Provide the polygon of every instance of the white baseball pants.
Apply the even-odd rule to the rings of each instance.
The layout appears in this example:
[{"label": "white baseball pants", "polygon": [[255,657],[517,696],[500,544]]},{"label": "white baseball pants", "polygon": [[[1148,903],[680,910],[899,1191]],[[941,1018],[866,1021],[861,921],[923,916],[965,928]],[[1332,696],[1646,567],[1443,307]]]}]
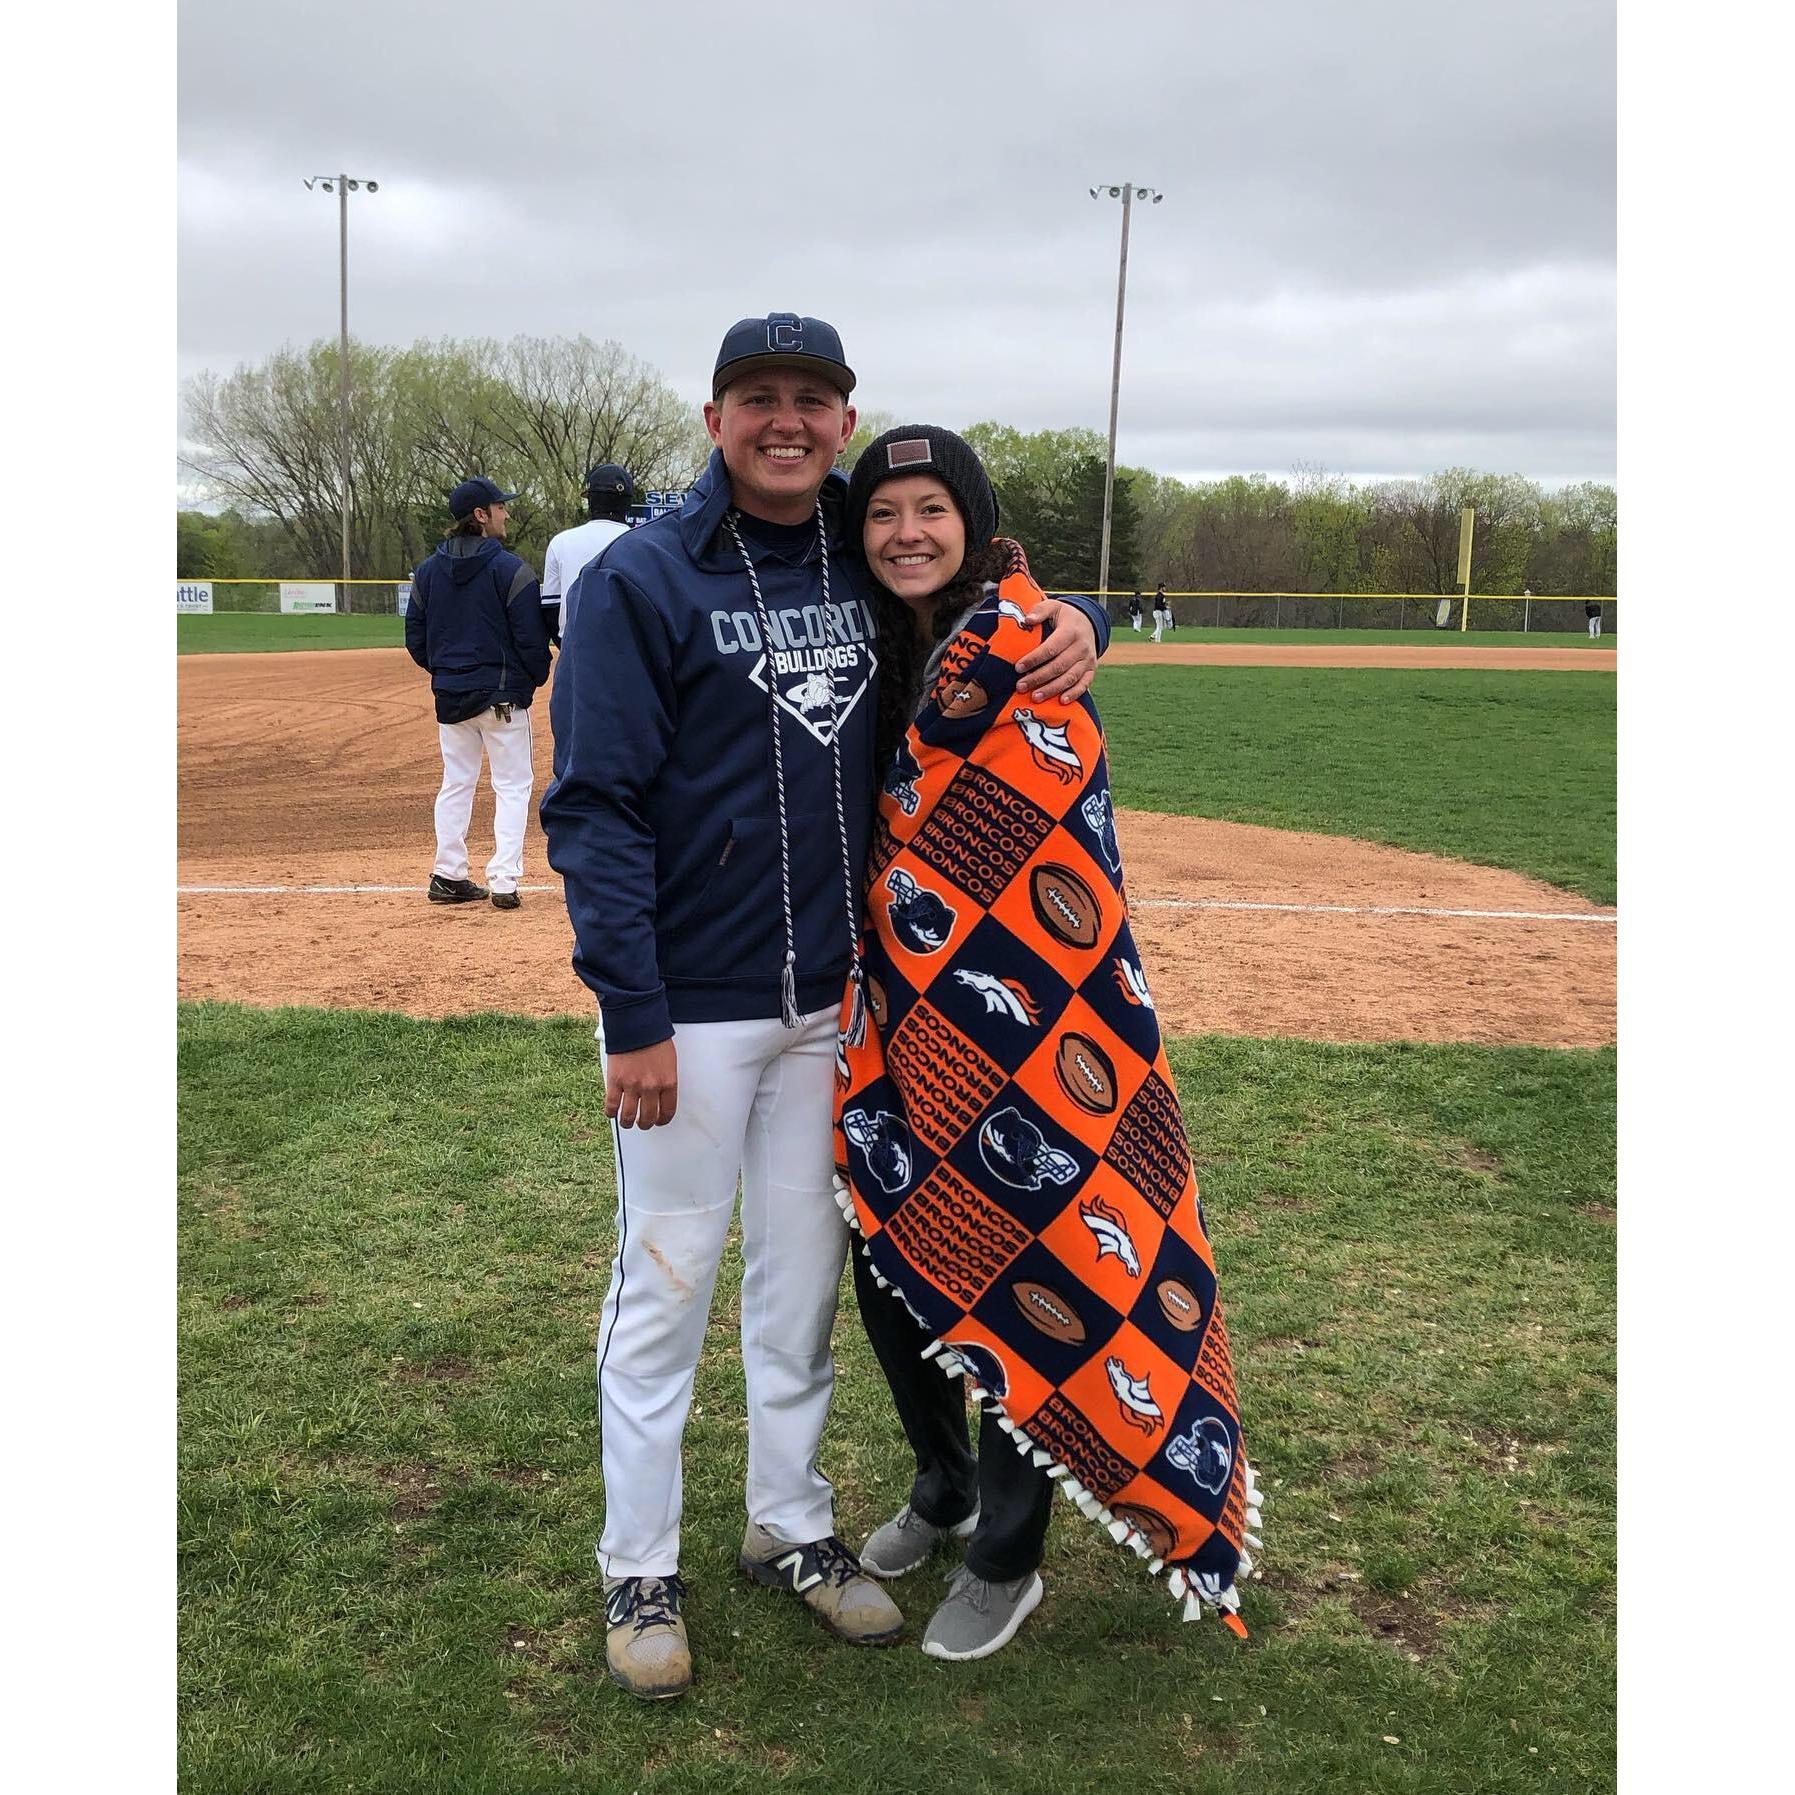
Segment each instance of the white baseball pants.
[{"label": "white baseball pants", "polygon": [[1138,633],[1142,627],[1142,622],[1140,616],[1131,616],[1131,624],[1133,629]]},{"label": "white baseball pants", "polygon": [[494,892],[515,892],[522,877],[523,848],[533,781],[531,713],[528,708],[513,710],[509,720],[501,721],[491,708],[466,721],[438,726],[445,775],[435,803],[436,857],[433,872],[449,880],[468,877],[467,835],[484,751],[495,797],[495,850],[486,867],[487,883]]},{"label": "white baseball pants", "polygon": [[605,1520],[597,1556],[606,1577],[667,1576],[679,1568],[683,1434],[718,1268],[741,1177],[744,1270],[739,1323],[748,1420],[746,1505],[749,1518],[788,1542],[807,1543],[833,1533],[833,1488],[817,1465],[834,1379],[830,1339],[848,1232],[833,1196],[832,1100],[837,1008],[831,1006],[787,1031],[778,1019],[677,1025],[679,1105],[673,1123],[650,1130],[613,1128],[618,1184],[618,1244],[596,1342]]},{"label": "white baseball pants", "polygon": [[1165,619],[1165,613],[1156,610],[1153,614],[1154,624],[1152,639],[1155,643],[1160,641]]},{"label": "white baseball pants", "polygon": [[1601,617],[1595,617],[1588,620],[1588,634],[1591,639],[1600,638],[1602,622]]}]

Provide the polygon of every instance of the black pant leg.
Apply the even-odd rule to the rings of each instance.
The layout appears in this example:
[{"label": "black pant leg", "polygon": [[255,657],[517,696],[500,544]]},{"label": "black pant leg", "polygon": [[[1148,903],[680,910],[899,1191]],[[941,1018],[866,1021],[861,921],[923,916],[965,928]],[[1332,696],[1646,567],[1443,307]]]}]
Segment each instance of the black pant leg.
[{"label": "black pant leg", "polygon": [[856,1243],[851,1249],[856,1296],[863,1323],[889,1387],[902,1427],[918,1464],[909,1504],[918,1516],[936,1526],[952,1526],[972,1513],[981,1487],[980,1462],[969,1445],[963,1385],[920,1356],[928,1337],[891,1292],[875,1283],[869,1262]]},{"label": "black pant leg", "polygon": [[985,1413],[981,1419],[978,1456],[980,1520],[968,1543],[965,1561],[974,1574],[990,1582],[1011,1582],[1033,1572],[1041,1562],[1051,1511],[1053,1481],[1029,1457],[1017,1452],[1011,1439],[1001,1430],[994,1414]]}]

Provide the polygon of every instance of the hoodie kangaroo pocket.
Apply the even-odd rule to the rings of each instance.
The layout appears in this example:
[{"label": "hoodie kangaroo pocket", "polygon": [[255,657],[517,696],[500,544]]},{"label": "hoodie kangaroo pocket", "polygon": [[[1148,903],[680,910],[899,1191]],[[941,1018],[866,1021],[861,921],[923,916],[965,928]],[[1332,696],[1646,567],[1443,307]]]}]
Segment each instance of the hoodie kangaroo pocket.
[{"label": "hoodie kangaroo pocket", "polygon": [[[686,908],[667,920],[662,946],[663,977],[726,982],[776,977],[783,965],[786,942],[780,832],[777,818],[739,818],[732,821],[726,843],[711,864],[711,874]],[[796,938],[801,967],[807,958],[806,898],[806,869],[814,874],[819,846],[835,842],[835,819],[819,815],[790,815],[787,822]],[[828,864],[835,880],[841,878],[837,858],[830,854]]]}]

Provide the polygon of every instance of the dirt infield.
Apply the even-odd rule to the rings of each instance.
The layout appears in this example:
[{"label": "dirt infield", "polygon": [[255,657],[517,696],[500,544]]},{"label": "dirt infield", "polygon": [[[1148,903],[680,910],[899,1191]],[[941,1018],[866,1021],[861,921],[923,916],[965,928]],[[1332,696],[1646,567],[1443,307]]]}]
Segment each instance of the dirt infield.
[{"label": "dirt infield", "polygon": [[1477,669],[1499,671],[1617,671],[1615,649],[1542,648],[1438,644],[1257,644],[1129,640],[1120,630],[1104,658],[1105,666],[1154,664],[1238,666],[1282,666],[1387,669]]},{"label": "dirt infield", "polygon": [[[518,912],[431,908],[422,897],[432,858],[431,805],[441,775],[428,689],[401,650],[184,657],[179,665],[179,995],[188,998],[386,1008],[429,1017],[478,1010],[591,1015],[593,1004],[570,970],[571,934],[535,821],[526,842],[525,904]],[[1615,929],[1598,906],[1520,875],[1348,840],[1188,818],[1121,813],[1135,929],[1162,1020],[1172,1033],[1221,1032],[1349,1041],[1407,1040],[1593,1046],[1615,1035]],[[1211,645],[1118,645],[1108,659],[1201,659]],[[471,844],[477,863],[490,846],[491,800],[483,783]],[[545,708],[538,704],[535,750],[539,790],[551,758]],[[1593,652],[1543,650],[1589,669]],[[390,891],[304,891],[329,886],[398,887]],[[282,887],[274,891],[193,891],[192,887]],[[1380,907],[1428,914],[1369,914]]]}]

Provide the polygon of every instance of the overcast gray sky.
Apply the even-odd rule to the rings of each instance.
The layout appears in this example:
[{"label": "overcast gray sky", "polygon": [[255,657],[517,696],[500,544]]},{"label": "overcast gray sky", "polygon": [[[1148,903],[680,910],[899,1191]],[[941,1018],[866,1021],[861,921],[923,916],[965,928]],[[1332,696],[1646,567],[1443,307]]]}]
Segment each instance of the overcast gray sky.
[{"label": "overcast gray sky", "polygon": [[579,333],[617,340],[699,401],[724,328],[739,316],[791,309],[835,322],[860,378],[859,403],[921,421],[1106,428],[1121,206],[1087,188],[1127,180],[1164,190],[1163,204],[1134,208],[1118,459],[1189,479],[1315,464],[1359,480],[1464,465],[1548,481],[1615,478],[1615,43],[1608,0],[1192,0],[747,7],[697,0],[663,11],[600,0],[532,0],[506,9],[454,0],[182,0],[179,62],[179,374],[229,368],[337,331],[337,207],[301,177],[344,169],[381,185],[350,200],[350,329],[365,340]]}]

